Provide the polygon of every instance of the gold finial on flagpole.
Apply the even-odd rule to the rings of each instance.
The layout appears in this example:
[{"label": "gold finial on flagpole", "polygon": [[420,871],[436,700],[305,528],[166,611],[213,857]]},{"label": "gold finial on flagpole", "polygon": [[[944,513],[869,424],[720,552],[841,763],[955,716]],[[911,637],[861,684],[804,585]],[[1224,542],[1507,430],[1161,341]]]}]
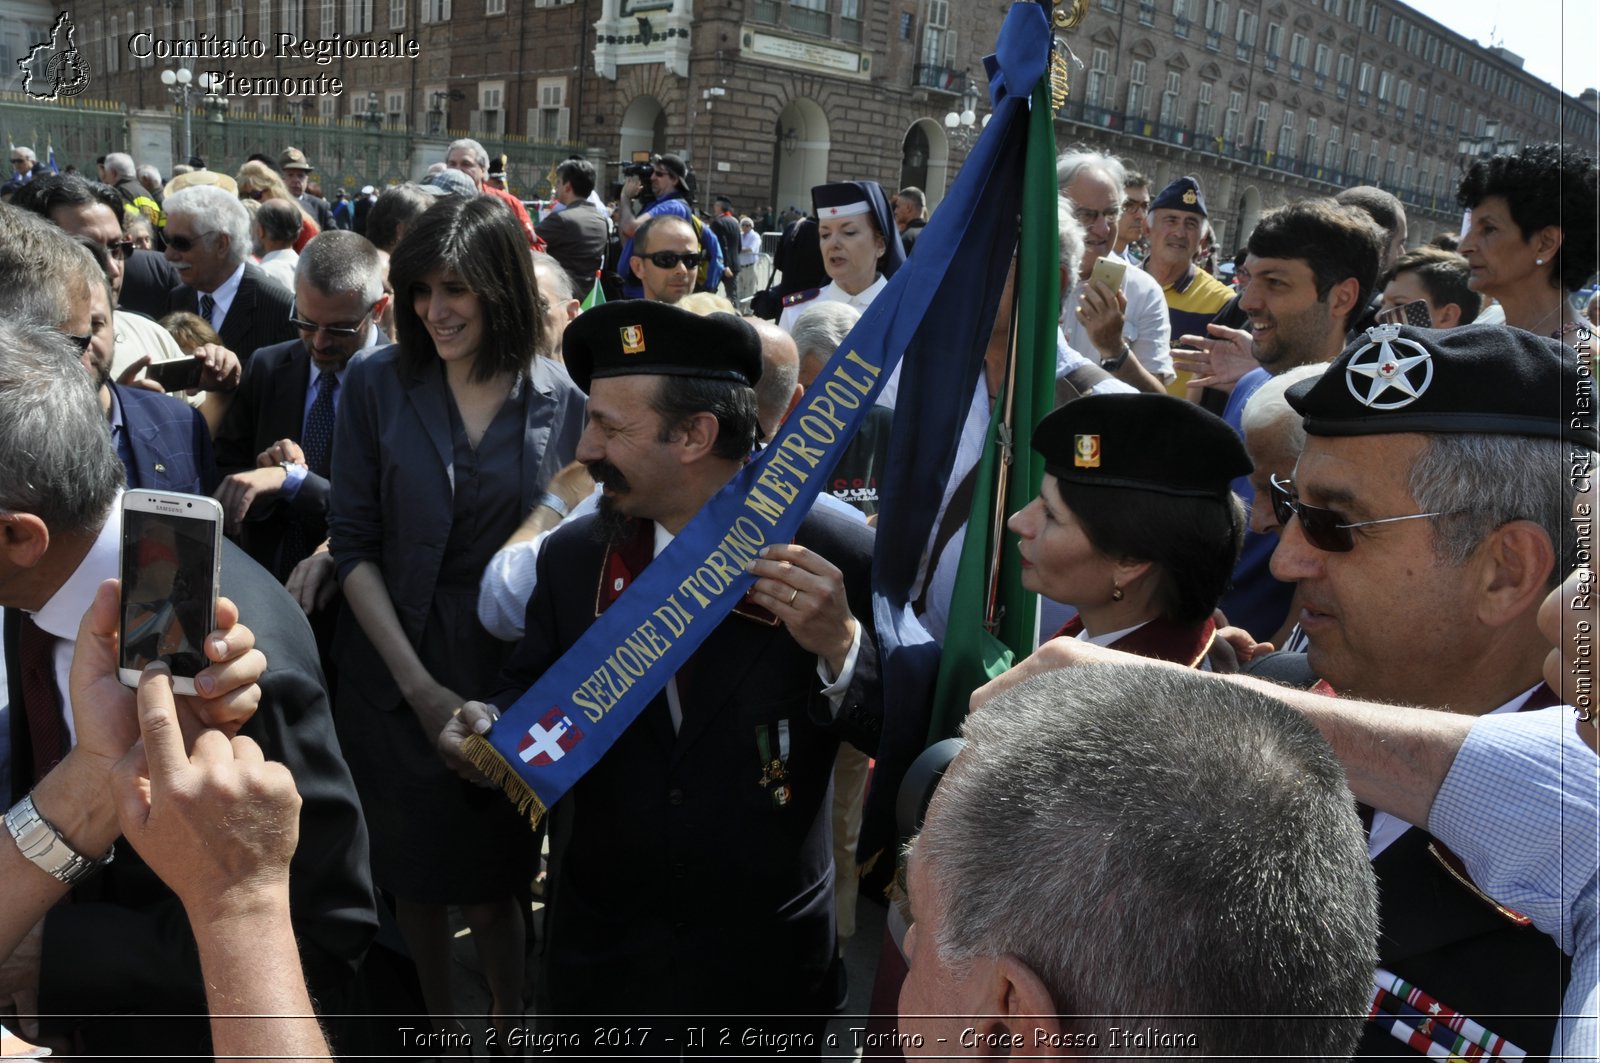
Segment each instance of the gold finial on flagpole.
[{"label": "gold finial on flagpole", "polygon": [[[1058,111],[1064,104],[1070,94],[1070,65],[1075,58],[1064,41],[1056,37],[1052,43],[1049,70],[1051,101],[1053,109]],[[1089,0],[1053,0],[1052,23],[1054,30],[1060,34],[1070,33],[1080,26],[1087,14]]]}]

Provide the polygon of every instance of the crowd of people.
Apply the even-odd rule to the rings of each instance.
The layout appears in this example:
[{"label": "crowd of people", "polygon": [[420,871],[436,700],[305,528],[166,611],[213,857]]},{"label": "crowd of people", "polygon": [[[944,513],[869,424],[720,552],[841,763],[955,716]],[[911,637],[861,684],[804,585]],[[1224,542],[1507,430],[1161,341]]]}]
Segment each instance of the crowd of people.
[{"label": "crowd of people", "polygon": [[[1596,306],[1574,298],[1596,275],[1596,164],[1550,144],[1474,162],[1457,191],[1468,221],[1459,236],[1412,248],[1402,204],[1376,187],[1298,200],[1262,218],[1222,277],[1201,183],[1180,176],[1161,189],[1107,153],[1075,147],[1057,160],[1059,243],[1056,410],[1025,431],[1045,470],[1036,498],[1006,522],[1042,616],[1037,651],[973,696],[959,749],[910,823],[895,885],[864,891],[856,851],[880,742],[898,712],[872,597],[872,560],[892,427],[909,409],[891,372],[792,539],[752,554],[750,591],[537,827],[484,777],[470,747],[611,608],[740,470],[772,443],[862,317],[935,231],[922,190],[847,179],[820,185],[777,243],[777,276],[759,277],[764,218],[740,217],[725,197],[698,209],[693,169],[673,154],[635,165],[612,190],[582,157],[555,166],[550,209],[529,212],[477,141],[457,140],[423,180],[325,201],[299,148],[167,181],[118,151],[99,159],[100,180],[27,168],[0,205],[0,781],[11,803],[0,845],[0,1007],[27,1038],[76,1057],[511,1056],[530,1027],[554,1054],[816,1056],[847,991],[841,956],[861,902],[890,905],[874,995],[900,1018],[867,1056],[1044,1055],[1594,1057],[1600,1050],[1600,781],[1591,668]],[[147,489],[213,496],[222,507],[221,594],[191,695],[157,661],[131,690],[116,674],[121,497]],[[469,931],[490,1013],[468,1033],[452,963],[452,908]],[[1011,370],[1004,304],[972,402],[986,415]],[[634,1017],[657,1041],[595,1041],[594,1014]]]}]

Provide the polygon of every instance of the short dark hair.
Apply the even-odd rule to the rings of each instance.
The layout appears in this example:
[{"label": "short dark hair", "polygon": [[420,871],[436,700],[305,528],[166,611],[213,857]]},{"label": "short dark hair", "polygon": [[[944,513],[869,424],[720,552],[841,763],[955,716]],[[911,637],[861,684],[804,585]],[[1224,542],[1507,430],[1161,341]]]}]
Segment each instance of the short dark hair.
[{"label": "short dark hair", "polygon": [[1096,551],[1110,558],[1154,562],[1158,579],[1156,601],[1163,618],[1184,625],[1198,624],[1211,616],[1229,583],[1243,543],[1247,519],[1241,502],[1231,493],[1225,498],[1180,496],[1133,488],[1086,485],[1056,479],[1059,493]]},{"label": "short dark hair", "polygon": [[1425,288],[1431,301],[1438,306],[1453,304],[1461,308],[1460,324],[1465,325],[1475,320],[1481,309],[1483,298],[1469,287],[1470,267],[1466,259],[1458,254],[1437,247],[1425,246],[1400,257],[1392,268],[1381,278],[1380,285],[1385,286],[1402,272],[1415,274],[1419,283]]},{"label": "short dark hair", "polygon": [[1442,232],[1437,234],[1430,240],[1428,245],[1448,251],[1457,251],[1460,243],[1460,234],[1451,232]]},{"label": "short dark hair", "polygon": [[268,200],[261,203],[255,214],[255,220],[262,230],[264,235],[278,242],[292,244],[301,230],[301,215],[298,205],[284,200]]},{"label": "short dark hair", "polygon": [[1529,145],[1516,155],[1499,155],[1474,163],[1461,179],[1456,198],[1460,207],[1471,209],[1490,196],[1505,198],[1512,218],[1524,240],[1538,230],[1554,225],[1562,230],[1563,242],[1548,267],[1552,284],[1576,293],[1594,275],[1597,250],[1597,200],[1600,196],[1595,162],[1581,152],[1554,144]]},{"label": "short dark hair", "polygon": [[1399,199],[1385,190],[1369,185],[1361,185],[1341,191],[1334,200],[1341,205],[1356,208],[1366,212],[1392,239],[1404,217],[1404,209]]},{"label": "short dark hair", "polygon": [[1126,174],[1123,185],[1124,190],[1135,188],[1148,188],[1151,182],[1147,176],[1137,171],[1129,169]]},{"label": "short dark hair", "polygon": [[663,223],[669,220],[680,222],[688,226],[693,232],[695,223],[677,214],[666,213],[649,216],[635,231],[632,246],[633,254],[644,255],[649,246],[648,235],[659,221]]},{"label": "short dark hair", "polygon": [[596,172],[594,166],[585,158],[569,158],[558,165],[556,171],[558,182],[565,182],[571,184],[574,194],[581,198],[586,198],[594,191],[596,180]]},{"label": "short dark hair", "polygon": [[473,364],[471,379],[485,381],[502,372],[527,371],[543,344],[544,321],[537,308],[537,287],[525,234],[508,207],[494,196],[442,198],[413,223],[392,254],[390,272],[395,298],[395,327],[402,369],[414,378],[432,366],[438,357],[435,344],[416,311],[410,292],[434,270],[452,270],[478,298],[483,316],[482,341]]},{"label": "short dark hair", "polygon": [[1301,199],[1265,216],[1250,235],[1247,245],[1250,256],[1304,260],[1313,271],[1318,299],[1325,301],[1332,286],[1352,277],[1358,281],[1359,291],[1344,324],[1348,329],[1371,299],[1387,238],[1371,216],[1355,207],[1347,207],[1327,198]]},{"label": "short dark hair", "polygon": [[97,203],[110,209],[121,226],[123,219],[123,199],[115,189],[99,181],[92,181],[75,175],[49,175],[37,178],[19,190],[12,201],[14,205],[49,219],[52,211],[58,207],[82,208]]},{"label": "short dark hair", "polygon": [[373,203],[367,214],[365,235],[380,250],[392,252],[399,241],[401,229],[408,226],[439,200],[414,184],[403,184],[385,190]]},{"label": "short dark hair", "polygon": [[695,414],[708,411],[717,419],[718,437],[712,450],[715,456],[729,460],[744,460],[752,451],[761,433],[755,388],[734,382],[665,374],[650,406],[660,417],[659,440],[666,443],[682,423]]}]

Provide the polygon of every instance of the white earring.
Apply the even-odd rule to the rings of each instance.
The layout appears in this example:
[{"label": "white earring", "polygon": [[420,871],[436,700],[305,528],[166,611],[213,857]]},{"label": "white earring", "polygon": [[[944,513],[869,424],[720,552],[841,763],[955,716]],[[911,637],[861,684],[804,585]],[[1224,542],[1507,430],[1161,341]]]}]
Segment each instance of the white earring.
[{"label": "white earring", "polygon": [[1544,259],[1540,258],[1536,258],[1536,265],[1542,266],[1544,263]]}]

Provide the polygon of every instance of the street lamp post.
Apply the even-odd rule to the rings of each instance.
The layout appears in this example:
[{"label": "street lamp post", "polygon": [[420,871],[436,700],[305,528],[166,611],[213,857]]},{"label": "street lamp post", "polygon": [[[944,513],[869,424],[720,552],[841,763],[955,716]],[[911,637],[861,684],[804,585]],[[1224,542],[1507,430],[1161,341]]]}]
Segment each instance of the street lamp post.
[{"label": "street lamp post", "polygon": [[183,118],[183,153],[186,160],[193,155],[191,116],[196,94],[210,96],[215,85],[212,74],[202,73],[197,81],[191,71],[185,67],[171,68],[162,71],[160,78],[173,100],[180,108]]},{"label": "street lamp post", "polygon": [[964,146],[970,145],[973,137],[985,127],[991,115],[985,114],[980,124],[975,111],[977,100],[977,91],[968,75],[965,80],[965,87],[960,97],[959,106],[960,110],[948,112],[944,117],[944,124],[947,130]]},{"label": "street lamp post", "polygon": [[726,88],[714,86],[703,90],[702,95],[708,116],[707,141],[706,204],[712,203],[711,188],[714,170],[714,142],[715,126],[711,118],[714,100],[726,95]]}]

